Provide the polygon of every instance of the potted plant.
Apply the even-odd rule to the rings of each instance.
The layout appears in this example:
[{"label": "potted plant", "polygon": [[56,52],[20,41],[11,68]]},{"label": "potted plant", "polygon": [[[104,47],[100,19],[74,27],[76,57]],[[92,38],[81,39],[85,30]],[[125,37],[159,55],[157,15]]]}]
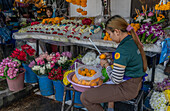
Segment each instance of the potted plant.
[{"label": "potted plant", "polygon": [[8,58],[3,59],[1,63],[0,64],[0,78],[6,79],[8,84],[9,90],[12,91],[18,91],[23,89],[24,87],[24,77],[25,69],[21,68],[20,69],[21,63],[19,60],[10,58],[11,57],[6,57]]},{"label": "potted plant", "polygon": [[11,55],[12,58],[16,58],[21,61],[22,61],[22,66],[26,69],[25,76],[25,82],[28,83],[37,83],[38,81],[36,74],[32,71],[30,67],[28,67],[28,64],[32,61],[34,60],[36,52],[32,47],[26,44],[24,45],[22,45],[21,48],[22,49],[20,52],[20,50],[16,48]]}]

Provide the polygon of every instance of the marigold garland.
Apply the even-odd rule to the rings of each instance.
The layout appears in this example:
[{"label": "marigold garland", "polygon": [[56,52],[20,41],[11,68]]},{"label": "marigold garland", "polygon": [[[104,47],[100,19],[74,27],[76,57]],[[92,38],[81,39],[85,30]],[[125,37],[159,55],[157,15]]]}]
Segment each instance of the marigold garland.
[{"label": "marigold garland", "polygon": [[170,2],[167,2],[167,4],[163,4],[163,1],[160,6],[160,4],[156,4],[155,6],[155,10],[159,10],[164,11],[170,10]]},{"label": "marigold garland", "polygon": [[[73,4],[74,5],[78,5],[82,7],[87,7],[87,0],[65,0],[68,2]],[[87,11],[83,11],[83,9],[79,8],[76,9],[77,12],[82,14],[83,15],[87,15]]]}]

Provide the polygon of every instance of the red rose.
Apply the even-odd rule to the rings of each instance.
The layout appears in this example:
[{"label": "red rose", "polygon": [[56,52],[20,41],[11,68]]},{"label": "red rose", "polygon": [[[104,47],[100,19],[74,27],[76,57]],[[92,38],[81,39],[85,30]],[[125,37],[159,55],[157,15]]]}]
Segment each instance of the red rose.
[{"label": "red rose", "polygon": [[21,48],[23,51],[28,49],[33,48],[27,44],[23,45],[22,44]]},{"label": "red rose", "polygon": [[16,52],[20,52],[20,50],[16,48],[15,50]]},{"label": "red rose", "polygon": [[28,56],[32,56],[35,55],[36,51],[33,49],[29,49],[25,51],[30,55]]},{"label": "red rose", "polygon": [[15,51],[14,49],[13,53],[16,55],[17,55],[21,52],[19,51]]}]

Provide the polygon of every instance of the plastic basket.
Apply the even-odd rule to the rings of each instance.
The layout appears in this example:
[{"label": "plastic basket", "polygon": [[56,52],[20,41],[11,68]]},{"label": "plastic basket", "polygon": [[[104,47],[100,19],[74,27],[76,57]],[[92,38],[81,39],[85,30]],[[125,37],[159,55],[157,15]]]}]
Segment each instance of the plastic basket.
[{"label": "plastic basket", "polygon": [[83,92],[91,88],[95,88],[100,86],[87,86],[78,84],[72,81],[72,78],[75,73],[76,72],[71,72],[73,73],[68,74],[67,78],[70,83],[72,84],[74,89],[80,92]]}]

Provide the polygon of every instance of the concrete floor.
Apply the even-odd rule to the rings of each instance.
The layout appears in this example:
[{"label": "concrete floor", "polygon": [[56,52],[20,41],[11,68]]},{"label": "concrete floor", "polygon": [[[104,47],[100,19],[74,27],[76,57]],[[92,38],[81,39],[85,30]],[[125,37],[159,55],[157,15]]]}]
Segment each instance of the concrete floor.
[{"label": "concrete floor", "polygon": [[[18,102],[15,102],[9,106],[7,107],[3,107],[5,108],[0,109],[0,111],[61,111],[61,107],[62,103],[42,96],[33,94],[29,96],[17,101]],[[75,107],[74,111],[85,111],[81,109],[76,109]],[[67,105],[66,105],[65,109],[69,106]]]}]

